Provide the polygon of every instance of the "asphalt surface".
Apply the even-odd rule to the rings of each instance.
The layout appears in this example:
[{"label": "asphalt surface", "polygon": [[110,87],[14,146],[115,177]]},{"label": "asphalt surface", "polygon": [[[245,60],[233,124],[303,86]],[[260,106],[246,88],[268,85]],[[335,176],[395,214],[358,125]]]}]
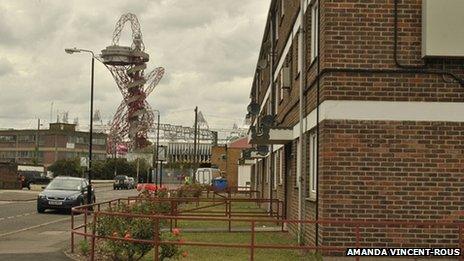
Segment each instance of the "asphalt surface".
[{"label": "asphalt surface", "polygon": [[[70,241],[70,214],[62,211],[48,211],[43,214],[38,214],[36,210],[36,201],[16,202],[10,202],[2,201],[0,204],[0,260],[45,260],[49,261],[60,260],[69,260],[62,252],[69,247]],[[137,195],[137,190],[113,190],[110,187],[96,188],[96,196],[98,202],[105,201],[112,199]],[[75,217],[77,221],[82,220],[82,215]]]}]

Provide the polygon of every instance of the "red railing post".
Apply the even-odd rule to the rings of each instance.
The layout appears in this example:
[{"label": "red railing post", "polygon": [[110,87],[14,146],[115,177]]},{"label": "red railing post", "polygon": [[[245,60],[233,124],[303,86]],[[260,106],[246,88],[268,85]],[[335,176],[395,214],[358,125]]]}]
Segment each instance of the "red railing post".
[{"label": "red railing post", "polygon": [[255,238],[255,222],[253,219],[251,222],[251,236],[250,253],[250,260],[253,261],[254,259],[254,254]]},{"label": "red railing post", "polygon": [[463,254],[464,249],[464,245],[463,230],[464,224],[461,222],[459,225],[459,232],[458,230],[459,236],[459,246],[461,253],[459,260],[462,261],[464,260],[464,252]]},{"label": "red railing post", "polygon": [[72,208],[71,211],[71,253],[74,253],[74,212]]},{"label": "red railing post", "polygon": [[159,261],[159,235],[160,237],[159,230],[159,218],[157,217],[155,218],[154,229],[154,233],[153,237],[154,241],[154,259],[155,261]]},{"label": "red railing post", "polygon": [[173,226],[173,221],[172,217],[174,216],[174,201],[172,200],[169,202],[171,203],[171,207],[170,216],[171,216],[170,221],[170,232],[172,232]]},{"label": "red railing post", "polygon": [[86,207],[85,207],[84,214],[84,230],[85,235],[84,237],[86,241],[87,239],[87,217],[88,213],[87,215],[88,208]]},{"label": "red railing post", "polygon": [[[359,225],[356,225],[356,248],[360,248],[360,230]],[[356,256],[356,261],[359,261],[360,259],[360,257],[358,256]]]},{"label": "red railing post", "polygon": [[96,235],[95,237],[96,231],[96,225],[98,212],[94,212],[93,217],[92,231],[91,246],[90,257],[90,261],[94,261],[95,259],[95,243]]},{"label": "red railing post", "polygon": [[231,202],[229,198],[227,201],[228,208],[227,206],[228,212],[227,210],[228,222],[228,231],[231,232]]}]

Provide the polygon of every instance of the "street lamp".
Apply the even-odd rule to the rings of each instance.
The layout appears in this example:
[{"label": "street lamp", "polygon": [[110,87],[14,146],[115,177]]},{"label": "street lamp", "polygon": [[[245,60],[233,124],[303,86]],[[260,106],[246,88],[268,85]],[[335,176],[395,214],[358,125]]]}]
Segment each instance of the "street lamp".
[{"label": "street lamp", "polygon": [[92,175],[91,176],[92,159],[92,155],[93,133],[93,108],[94,86],[94,64],[95,56],[93,52],[94,51],[83,49],[79,49],[75,47],[73,48],[67,48],[66,47],[65,52],[69,54],[84,52],[90,53],[92,55],[91,66],[91,86],[90,109],[90,122],[89,145],[89,151],[88,174],[88,181],[89,181],[87,189],[87,202],[88,204],[92,204],[92,185],[91,181]]},{"label": "street lamp", "polygon": [[[157,185],[158,175],[157,176],[158,164],[157,166],[159,158],[158,152],[159,142],[160,121],[160,111],[155,109],[156,110],[152,110],[157,113],[157,133],[156,142],[156,146],[154,146],[154,153],[153,164],[154,174],[156,174],[152,178],[156,179],[154,181],[155,185]],[[156,159],[155,157],[156,154]]]}]

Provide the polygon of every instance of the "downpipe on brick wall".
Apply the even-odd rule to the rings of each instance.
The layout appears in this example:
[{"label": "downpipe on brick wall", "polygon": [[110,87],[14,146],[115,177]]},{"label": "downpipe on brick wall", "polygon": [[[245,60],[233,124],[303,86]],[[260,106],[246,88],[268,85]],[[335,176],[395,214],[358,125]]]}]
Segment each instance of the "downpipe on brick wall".
[{"label": "downpipe on brick wall", "polygon": [[[298,150],[297,155],[300,159],[299,163],[300,163],[299,169],[300,171],[298,181],[298,220],[302,220],[303,204],[304,199],[303,198],[303,177],[304,163],[305,157],[303,157],[303,152],[305,151],[303,148],[305,143],[304,140],[304,129],[303,122],[304,114],[303,110],[304,108],[303,104],[305,100],[303,96],[304,94],[304,88],[306,77],[305,70],[304,53],[303,49],[304,45],[304,29],[305,31],[304,22],[304,8],[305,0],[300,0],[300,10],[299,14],[301,23],[299,30],[298,43],[298,55],[299,57],[298,62],[300,65],[301,72],[299,84],[299,138],[298,142],[300,146],[296,145]],[[304,241],[303,238],[304,232],[302,223],[298,223],[298,243],[302,245]],[[298,157],[297,160],[298,163]]]}]

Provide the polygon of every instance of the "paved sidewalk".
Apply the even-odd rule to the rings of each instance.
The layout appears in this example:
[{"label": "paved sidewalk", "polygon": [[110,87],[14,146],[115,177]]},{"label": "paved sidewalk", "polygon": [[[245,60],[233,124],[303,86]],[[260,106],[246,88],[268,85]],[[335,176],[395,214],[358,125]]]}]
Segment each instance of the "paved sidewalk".
[{"label": "paved sidewalk", "polygon": [[36,200],[37,196],[38,195],[40,191],[36,191],[30,190],[32,191],[26,190],[0,190],[0,201],[31,201]]}]

